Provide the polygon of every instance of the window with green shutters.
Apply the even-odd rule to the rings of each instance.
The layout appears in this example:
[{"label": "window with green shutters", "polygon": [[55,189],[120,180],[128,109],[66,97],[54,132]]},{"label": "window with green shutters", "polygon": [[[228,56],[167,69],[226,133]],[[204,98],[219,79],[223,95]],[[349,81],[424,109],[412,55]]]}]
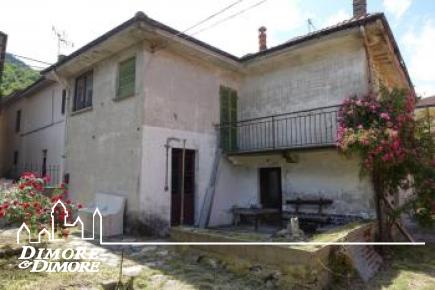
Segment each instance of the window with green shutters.
[{"label": "window with green shutters", "polygon": [[220,89],[220,117],[221,129],[220,134],[221,146],[224,151],[229,152],[237,150],[237,104],[238,100],[237,91],[227,87],[221,86]]},{"label": "window with green shutters", "polygon": [[118,77],[118,81],[117,98],[123,98],[128,97],[134,95],[135,91],[135,70],[136,58],[134,57],[120,63],[119,66]]}]

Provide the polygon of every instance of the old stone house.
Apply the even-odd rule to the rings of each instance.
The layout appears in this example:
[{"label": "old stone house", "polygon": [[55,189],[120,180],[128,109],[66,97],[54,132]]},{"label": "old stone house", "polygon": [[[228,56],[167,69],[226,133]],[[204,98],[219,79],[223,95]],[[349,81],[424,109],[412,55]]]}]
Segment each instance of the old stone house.
[{"label": "old stone house", "polygon": [[345,97],[354,95],[361,96],[378,90],[381,85],[414,90],[388,23],[383,14],[366,14],[365,1],[354,0],[354,18],[332,26],[291,40],[275,47],[267,48],[265,29],[259,31],[260,51],[239,58],[182,33],[139,12],[134,17],[61,60],[43,72],[45,78],[57,81],[66,93],[65,168],[70,184],[70,191],[74,198],[85,204],[92,202],[96,192],[116,193],[126,196],[127,227],[141,225],[143,230],[165,233],[173,225],[184,224],[218,226],[232,223],[232,208],[259,206],[280,210],[287,208],[286,200],[300,198],[321,198],[333,200],[333,204],[324,210],[329,213],[370,217],[375,217],[372,182],[360,177],[359,160],[346,158],[339,154],[335,146],[338,107]]}]

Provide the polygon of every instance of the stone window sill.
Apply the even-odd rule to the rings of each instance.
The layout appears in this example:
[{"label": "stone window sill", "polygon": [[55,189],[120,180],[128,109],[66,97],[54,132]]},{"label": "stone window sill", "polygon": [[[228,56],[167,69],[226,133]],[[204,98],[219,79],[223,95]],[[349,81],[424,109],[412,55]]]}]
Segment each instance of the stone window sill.
[{"label": "stone window sill", "polygon": [[71,112],[71,116],[73,116],[81,114],[86,112],[91,111],[94,109],[92,108],[94,107],[91,106],[78,110]]},{"label": "stone window sill", "polygon": [[126,99],[131,98],[135,96],[135,93],[130,94],[125,96],[121,96],[123,97],[118,96],[112,99],[114,102],[118,102]]}]

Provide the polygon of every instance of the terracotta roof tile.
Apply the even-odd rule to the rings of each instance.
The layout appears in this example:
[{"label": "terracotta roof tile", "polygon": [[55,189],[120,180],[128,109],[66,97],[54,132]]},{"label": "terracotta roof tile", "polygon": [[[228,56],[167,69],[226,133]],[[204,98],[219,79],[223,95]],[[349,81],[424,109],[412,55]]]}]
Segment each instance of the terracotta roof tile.
[{"label": "terracotta roof tile", "polygon": [[418,102],[417,107],[434,106],[435,106],[435,96],[431,96],[433,97],[430,97],[422,99]]}]

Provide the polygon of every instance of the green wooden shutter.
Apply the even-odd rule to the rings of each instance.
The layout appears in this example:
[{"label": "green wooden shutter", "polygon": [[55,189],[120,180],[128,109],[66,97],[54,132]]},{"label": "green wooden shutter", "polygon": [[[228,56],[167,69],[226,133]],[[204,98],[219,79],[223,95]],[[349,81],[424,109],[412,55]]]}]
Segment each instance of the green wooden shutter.
[{"label": "green wooden shutter", "polygon": [[230,104],[229,103],[229,92],[228,88],[220,86],[220,121],[221,127],[220,134],[221,146],[224,151],[228,151],[229,149],[229,124],[230,120],[229,109]]},{"label": "green wooden shutter", "polygon": [[127,97],[135,94],[135,68],[136,60],[133,56],[133,58],[127,60],[121,63],[120,63],[119,67],[118,78],[118,94],[117,94],[119,98]]},{"label": "green wooden shutter", "polygon": [[229,100],[230,105],[229,112],[231,125],[229,134],[230,136],[230,149],[231,151],[235,151],[237,147],[237,97],[237,93],[235,90],[231,90],[230,93],[230,102]]},{"label": "green wooden shutter", "polygon": [[221,145],[222,149],[227,152],[235,151],[237,147],[237,129],[236,125],[237,119],[237,92],[229,88],[221,86],[220,89],[220,117],[221,129],[220,133]]}]

